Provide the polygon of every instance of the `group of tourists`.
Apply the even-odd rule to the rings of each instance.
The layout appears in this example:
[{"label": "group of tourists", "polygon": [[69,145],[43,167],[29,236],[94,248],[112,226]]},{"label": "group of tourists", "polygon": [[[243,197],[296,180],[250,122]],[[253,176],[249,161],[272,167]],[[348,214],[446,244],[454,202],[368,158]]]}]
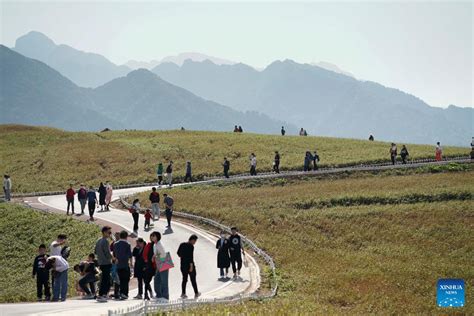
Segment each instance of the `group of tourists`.
[{"label": "group of tourists", "polygon": [[[166,168],[165,173],[164,170],[163,163],[159,163],[156,171],[158,180],[158,184],[160,187],[163,183],[163,178],[165,177],[167,181],[167,186],[172,186],[174,162],[170,160]],[[189,179],[190,182],[192,179],[192,177],[191,162],[187,160],[186,167],[186,174],[185,179]]]},{"label": "group of tourists", "polygon": [[[398,149],[396,144],[392,142],[389,151],[390,156],[392,165],[395,165],[397,160],[398,153]],[[407,148],[406,145],[402,145],[402,147],[400,151],[400,157],[402,161],[402,164],[406,164],[409,156],[409,153]],[[435,160],[437,161],[441,161],[443,157],[443,150],[439,142],[436,143],[435,152]]]},{"label": "group of tourists", "polygon": [[[106,302],[110,299],[125,300],[129,298],[130,280],[132,276],[138,280],[138,294],[133,299],[154,299],[166,303],[169,299],[169,271],[174,265],[171,255],[163,245],[161,232],[155,231],[151,232],[148,243],[142,238],[137,238],[133,249],[127,238],[131,237],[126,230],[112,235],[112,227],[104,226],[101,231],[103,236],[96,242],[94,252],[89,254],[84,260],[73,266],[73,270],[78,273],[77,289],[84,294],[82,299],[95,299],[99,302]],[[38,249],[38,255],[34,258],[32,276],[37,280],[37,301],[65,301],[67,297],[70,248],[67,244],[67,235],[61,234],[51,243],[48,256],[46,246],[42,243]],[[228,278],[228,270],[231,265],[235,280],[239,278],[243,262],[241,254],[245,255],[241,239],[236,227],[232,227],[230,237],[223,231],[216,243],[217,255],[217,264],[220,279]],[[180,270],[182,275],[181,286],[181,299],[187,299],[187,284],[190,279],[195,299],[202,296],[198,289],[196,267],[194,259],[194,247],[199,237],[193,233],[187,241],[180,244],[176,253],[180,260]],[[52,285],[53,292],[51,297],[50,280]],[[112,286],[114,291],[110,294]]]},{"label": "group of tourists", "polygon": [[[144,213],[144,229],[145,231],[149,230],[154,223],[160,219],[160,195],[156,187],[153,187],[151,192],[149,196],[149,200],[151,204],[151,210],[147,209]],[[131,213],[133,221],[133,232],[132,237],[138,236],[139,220],[140,212],[141,208],[139,199],[134,199],[130,208],[129,207],[129,212]],[[174,200],[171,196],[166,193],[163,193],[163,199],[165,214],[167,220],[167,224],[166,228],[172,232],[171,223],[173,211]]]},{"label": "group of tourists", "polygon": [[[77,198],[80,204],[81,212],[76,214],[77,216],[84,215],[84,210],[87,203],[87,207],[88,205],[89,219],[90,221],[94,221],[94,215],[96,207],[100,208],[99,212],[105,211],[109,211],[109,207],[112,200],[113,192],[113,187],[108,180],[105,184],[101,181],[97,190],[92,186],[88,188],[83,184],[81,184],[79,189],[75,190],[71,184],[69,188],[66,192],[67,210],[67,215],[69,215],[69,211],[71,208],[71,215],[75,215],[74,203],[74,199],[77,193]],[[97,191],[100,197],[97,200]]]}]

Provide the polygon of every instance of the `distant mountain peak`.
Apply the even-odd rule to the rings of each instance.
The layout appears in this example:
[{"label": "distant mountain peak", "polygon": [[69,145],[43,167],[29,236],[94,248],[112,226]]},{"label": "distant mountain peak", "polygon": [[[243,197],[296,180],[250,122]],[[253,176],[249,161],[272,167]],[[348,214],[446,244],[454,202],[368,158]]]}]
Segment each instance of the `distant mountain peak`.
[{"label": "distant mountain peak", "polygon": [[315,66],[331,71],[348,76],[354,78],[356,77],[351,73],[343,70],[336,65],[335,64],[324,61],[321,61],[317,63],[310,63],[310,65]]}]

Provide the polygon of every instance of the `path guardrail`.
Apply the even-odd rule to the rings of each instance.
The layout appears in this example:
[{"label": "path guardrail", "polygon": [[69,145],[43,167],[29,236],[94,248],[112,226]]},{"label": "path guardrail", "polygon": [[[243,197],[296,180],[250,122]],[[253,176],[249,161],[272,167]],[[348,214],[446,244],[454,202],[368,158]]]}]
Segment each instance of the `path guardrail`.
[{"label": "path guardrail", "polygon": [[[278,282],[276,274],[276,267],[273,258],[260,248],[251,240],[244,235],[241,236],[242,241],[247,249],[251,249],[255,254],[265,261],[271,272],[270,291],[267,293],[241,293],[234,295],[221,298],[189,300],[173,300],[163,303],[156,301],[144,301],[136,305],[123,309],[109,310],[108,316],[119,316],[146,315],[150,313],[167,311],[179,309],[183,309],[211,304],[230,303],[241,302],[247,300],[260,300],[272,298],[277,295],[278,287]],[[174,211],[173,215],[209,225],[219,230],[223,230],[230,233],[230,227],[224,225],[218,222],[208,218],[192,214]],[[131,204],[126,201],[124,197],[120,197],[120,201],[126,208],[130,208]],[[141,207],[140,211],[145,210]]]},{"label": "path guardrail", "polygon": [[[274,177],[287,177],[305,175],[313,175],[351,171],[360,171],[369,170],[382,167],[390,168],[405,168],[416,167],[428,164],[444,164],[454,162],[464,163],[472,161],[469,156],[456,156],[452,157],[444,158],[440,161],[431,158],[410,160],[405,164],[398,163],[394,165],[389,162],[385,162],[366,164],[357,164],[341,166],[339,165],[336,166],[322,167],[315,171],[309,171],[305,172],[300,170],[296,170],[282,171],[277,174],[273,172],[259,172],[257,178]],[[243,180],[256,177],[246,173],[244,174],[232,175],[227,179],[221,176],[205,176],[204,180],[196,181],[191,183],[179,182],[180,184],[187,185],[206,184],[220,180],[233,181]],[[18,193],[12,192],[11,197],[13,198],[30,197],[42,196],[59,195],[65,194],[66,190],[62,190],[58,191],[46,191],[40,192]],[[146,186],[154,186],[158,184],[155,182],[145,182],[143,183],[137,183],[121,185],[114,185],[114,189],[121,189],[134,188]],[[4,195],[0,195],[0,198],[4,198]]]}]

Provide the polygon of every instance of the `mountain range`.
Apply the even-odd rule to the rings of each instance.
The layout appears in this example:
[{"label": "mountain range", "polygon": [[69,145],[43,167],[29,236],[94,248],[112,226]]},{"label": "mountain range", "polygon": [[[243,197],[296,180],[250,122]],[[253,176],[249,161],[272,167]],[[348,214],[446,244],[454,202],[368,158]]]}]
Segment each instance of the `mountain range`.
[{"label": "mountain range", "polygon": [[152,60],[148,62],[132,60],[129,61],[124,65],[132,69],[138,69],[140,68],[151,69],[162,63],[170,62],[176,64],[180,66],[184,63],[184,61],[189,59],[193,61],[200,62],[208,60],[218,65],[222,65],[229,64],[227,65],[235,64],[235,62],[221,58],[200,53],[192,52],[187,52],[179,54],[165,57],[159,61],[157,60]]},{"label": "mountain range", "polygon": [[[206,120],[206,116],[198,116],[203,123],[195,127],[201,129],[230,129],[227,125],[244,124],[244,129],[253,131],[276,132],[282,121],[304,128],[312,135],[361,138],[366,138],[372,133],[377,140],[420,143],[433,143],[440,140],[443,144],[466,145],[473,134],[474,109],[451,105],[445,109],[431,107],[419,98],[396,89],[386,87],[374,82],[358,80],[352,75],[329,63],[305,64],[297,63],[291,60],[275,61],[264,69],[258,70],[250,66],[200,54],[187,53],[147,63],[137,62],[129,67],[115,65],[100,55],[80,51],[65,45],[57,45],[42,33],[31,32],[17,39],[14,50],[24,55],[43,62],[58,71],[67,82],[62,82],[58,91],[53,91],[53,85],[41,92],[28,90],[33,100],[45,100],[54,96],[53,107],[62,98],[69,103],[74,102],[99,113],[110,126],[125,126],[132,121],[132,114],[157,108],[176,113],[185,109],[181,122],[191,124],[184,116],[205,113],[210,118],[215,118],[214,111],[226,119],[225,124],[220,125],[212,119]],[[23,80],[15,92],[15,82],[9,83],[10,94],[17,93],[18,102],[26,102],[21,95]],[[160,128],[176,128],[179,122],[160,119]],[[130,74],[131,68],[142,66],[149,68],[154,65],[152,71],[157,77],[142,69]],[[236,116],[232,124],[220,110]],[[52,79],[45,78],[43,86],[51,80],[59,80],[56,71]],[[154,128],[152,124],[146,123],[147,128]],[[85,89],[79,87],[91,87],[95,89]],[[262,117],[255,122],[254,117]],[[253,111],[246,114],[241,111]]]},{"label": "mountain range", "polygon": [[1,84],[0,97],[0,123],[17,123],[35,125],[46,125],[71,130],[100,130],[104,128],[121,129],[176,129],[182,127],[187,129],[229,131],[236,124],[242,125],[246,130],[261,133],[277,132],[283,123],[261,114],[250,112],[244,113],[199,97],[182,88],[170,84],[148,70],[141,69],[130,72],[124,77],[117,78],[95,89],[79,87],[58,72],[42,62],[28,58],[0,44],[0,80]]}]

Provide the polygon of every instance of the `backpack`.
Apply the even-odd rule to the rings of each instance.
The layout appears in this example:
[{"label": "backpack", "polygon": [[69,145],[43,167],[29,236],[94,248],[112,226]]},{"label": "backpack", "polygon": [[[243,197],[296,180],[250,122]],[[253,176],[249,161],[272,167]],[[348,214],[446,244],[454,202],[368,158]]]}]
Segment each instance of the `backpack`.
[{"label": "backpack", "polygon": [[71,249],[68,245],[67,247],[62,248],[61,252],[61,256],[66,260],[68,259],[70,255]]}]

